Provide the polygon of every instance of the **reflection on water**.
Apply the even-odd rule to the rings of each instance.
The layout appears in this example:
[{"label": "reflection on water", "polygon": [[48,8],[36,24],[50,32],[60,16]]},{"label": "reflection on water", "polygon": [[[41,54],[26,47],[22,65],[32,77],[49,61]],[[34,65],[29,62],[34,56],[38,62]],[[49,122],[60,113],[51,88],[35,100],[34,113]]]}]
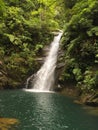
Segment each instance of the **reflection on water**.
[{"label": "reflection on water", "polygon": [[[0,130],[93,130],[98,130],[98,117],[93,115],[93,116],[88,114],[80,105],[76,104],[73,103],[72,99],[69,98],[55,93],[37,93],[22,91],[16,90],[18,91],[0,91],[0,116],[3,117],[7,117],[10,119],[2,119],[4,120],[2,121],[6,123],[1,123],[0,126],[3,124],[2,129],[0,128]],[[11,120],[12,116],[13,118],[13,120]],[[15,120],[18,119],[19,121]]]},{"label": "reflection on water", "polygon": [[[33,126],[34,124],[36,127],[41,129],[45,127],[45,124],[50,125],[51,124],[52,126],[53,118],[52,116],[55,114],[53,113],[52,115],[53,110],[52,104],[53,105],[51,98],[51,96],[49,95],[47,95],[47,100],[46,98],[46,94],[44,94],[40,96],[35,96],[34,101],[35,99],[36,104],[37,105],[35,105],[33,110],[36,111],[34,114]],[[42,123],[43,121],[43,125]],[[55,119],[55,116],[54,117]]]},{"label": "reflection on water", "polygon": [[12,119],[14,118],[10,119],[12,118],[0,118],[0,130],[9,130],[10,129],[11,130],[14,125],[19,123],[20,122],[16,119]]},{"label": "reflection on water", "polygon": [[87,113],[91,115],[96,116],[98,117],[98,107],[96,107],[84,106],[83,109],[85,109]]},{"label": "reflection on water", "polygon": [[[33,125],[40,129],[45,130],[47,128],[47,129],[51,130],[53,126],[55,130],[58,129],[66,128],[69,127],[64,124],[60,123],[59,119],[60,117],[58,116],[59,112],[59,110],[56,105],[58,103],[54,102],[56,101],[55,99],[55,95],[54,98],[52,94],[47,94],[45,93],[40,96],[35,96],[34,101],[35,99],[36,104],[33,110],[33,111],[37,111],[34,113],[34,116]],[[46,127],[48,126],[48,128]]]}]

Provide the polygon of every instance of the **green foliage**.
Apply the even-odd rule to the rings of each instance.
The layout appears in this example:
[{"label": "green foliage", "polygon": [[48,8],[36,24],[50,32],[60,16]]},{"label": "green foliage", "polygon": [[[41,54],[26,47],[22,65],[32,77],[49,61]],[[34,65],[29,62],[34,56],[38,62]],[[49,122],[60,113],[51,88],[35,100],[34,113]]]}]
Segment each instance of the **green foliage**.
[{"label": "green foliage", "polygon": [[84,77],[82,81],[78,82],[77,87],[78,87],[82,90],[86,92],[91,92],[97,89],[98,89],[98,71],[95,72],[94,70],[88,69],[84,72]]},{"label": "green foliage", "polygon": [[0,55],[1,59],[3,59],[5,52],[4,53],[4,48],[0,47]]},{"label": "green foliage", "polygon": [[[77,82],[77,86],[78,86],[84,91],[91,91],[97,88],[98,83],[97,82],[97,72],[96,72],[92,69],[91,71],[90,68],[97,66],[98,62],[98,1],[96,0],[87,0],[89,1],[83,0],[68,0],[70,1],[65,0],[63,1],[65,4],[65,19],[64,34],[62,40],[62,47],[65,51],[65,55],[64,57],[66,65],[68,62],[68,60],[71,61],[71,59],[74,59],[68,67],[66,66],[63,74],[63,79],[66,80],[66,76],[66,74],[69,75],[70,73],[70,76],[68,76],[67,77],[70,80],[72,78]],[[68,56],[69,58],[70,59],[66,60]]]},{"label": "green foliage", "polygon": [[6,85],[16,87],[20,85],[24,82],[28,75],[35,72],[38,68],[39,67],[37,62],[36,61],[36,57],[40,55],[41,55],[42,49],[45,45],[51,43],[49,42],[53,39],[53,35],[51,32],[59,28],[59,18],[61,14],[59,13],[60,9],[60,8],[57,1],[53,0],[26,0],[22,1],[18,0],[0,0],[0,63],[2,63],[4,68],[0,68],[0,72],[2,71],[1,69],[4,69],[6,74],[5,78],[1,82],[0,86]]},{"label": "green foliage", "polygon": [[3,16],[3,12],[5,11],[5,5],[3,1],[4,0],[0,0],[0,18],[2,14]]},{"label": "green foliage", "polygon": [[83,76],[82,78],[82,73],[80,68],[77,67],[73,69],[73,73],[75,76],[76,81],[78,81],[82,80]]},{"label": "green foliage", "polygon": [[71,81],[69,80],[74,81],[75,80],[74,76],[73,71],[75,64],[75,59],[73,58],[72,60],[70,57],[66,57],[66,65],[64,69],[64,71],[61,76],[61,80],[66,81]]},{"label": "green foliage", "polygon": [[83,86],[82,90],[83,88],[88,90],[92,89],[92,86],[93,88],[95,83],[93,75],[91,71],[85,71],[84,76],[84,81],[83,79],[84,87]]},{"label": "green foliage", "polygon": [[65,0],[62,2],[64,2],[65,8],[72,8],[78,0],[67,0],[69,1]]},{"label": "green foliage", "polygon": [[91,28],[91,30],[87,31],[87,33],[90,37],[94,36],[98,36],[98,26],[94,26],[96,27]]},{"label": "green foliage", "polygon": [[43,45],[41,44],[37,44],[35,48],[35,52],[37,52],[43,48]]}]

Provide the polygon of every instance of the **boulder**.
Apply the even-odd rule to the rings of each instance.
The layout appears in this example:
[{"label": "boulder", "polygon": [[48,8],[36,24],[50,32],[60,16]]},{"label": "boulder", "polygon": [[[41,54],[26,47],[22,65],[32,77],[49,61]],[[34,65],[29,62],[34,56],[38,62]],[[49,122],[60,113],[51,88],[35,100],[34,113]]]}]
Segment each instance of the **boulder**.
[{"label": "boulder", "polygon": [[95,107],[98,107],[98,94],[93,94],[95,95],[91,95],[86,98],[85,103],[87,105]]},{"label": "boulder", "polygon": [[98,93],[91,93],[93,94],[89,93],[84,93],[86,94],[82,93],[79,100],[78,101],[82,104],[83,104],[94,107],[98,107]]}]

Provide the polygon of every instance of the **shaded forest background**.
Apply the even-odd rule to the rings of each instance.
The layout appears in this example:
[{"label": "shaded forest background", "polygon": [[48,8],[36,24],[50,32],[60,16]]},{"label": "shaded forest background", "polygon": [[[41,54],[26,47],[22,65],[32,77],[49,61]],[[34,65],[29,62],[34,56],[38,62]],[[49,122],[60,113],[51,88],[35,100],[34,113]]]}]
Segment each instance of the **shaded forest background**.
[{"label": "shaded forest background", "polygon": [[50,43],[54,36],[53,37],[52,31],[56,30],[61,27],[60,26],[59,24],[61,15],[61,7],[59,7],[59,3],[54,0],[26,0],[22,1],[18,0],[0,0],[0,87],[3,88],[13,88],[20,87],[21,84],[23,84],[27,77],[29,75],[33,73],[38,69],[39,65],[37,61],[36,60],[41,54],[41,52],[44,46]]},{"label": "shaded forest background", "polygon": [[23,2],[19,0],[0,0],[0,88],[15,88],[20,87],[31,73],[35,73],[39,66],[39,65],[36,59],[41,55],[42,55],[42,51],[44,47],[50,43],[54,36],[52,32],[61,29],[65,31],[61,40],[61,47],[64,53],[63,57],[60,60],[60,62],[65,64],[63,71],[59,79],[63,84],[70,82],[74,82],[76,87],[80,89],[81,91],[89,93],[97,93],[98,87],[98,0],[60,0],[60,2],[56,0],[24,0]]}]

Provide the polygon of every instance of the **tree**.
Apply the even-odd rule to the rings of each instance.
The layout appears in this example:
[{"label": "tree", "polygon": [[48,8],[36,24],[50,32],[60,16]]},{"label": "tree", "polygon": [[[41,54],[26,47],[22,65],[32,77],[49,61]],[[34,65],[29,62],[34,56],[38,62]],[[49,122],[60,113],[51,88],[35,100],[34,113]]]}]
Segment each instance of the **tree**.
[{"label": "tree", "polygon": [[59,11],[57,8],[57,2],[54,0],[24,0],[24,2],[19,0],[0,0],[0,13],[3,15],[0,15],[0,61],[2,61],[5,70],[7,75],[6,76],[6,81],[2,80],[1,82],[2,82],[1,86],[11,86],[15,87],[21,85],[22,81],[26,79],[27,75],[31,75],[30,74],[35,72],[39,67],[38,63],[36,61],[36,56],[41,55],[41,51],[43,47],[47,44],[49,44],[53,37],[53,35],[51,32],[59,28],[59,18],[56,16],[59,15]]},{"label": "tree", "polygon": [[[92,67],[96,66],[97,60],[96,54],[98,53],[98,7],[98,1],[96,0],[87,0],[89,1],[83,0],[71,0],[67,1],[67,0],[64,1],[65,5],[65,30],[62,40],[63,42],[63,47],[65,51],[65,63],[67,58],[67,61],[71,61],[71,64],[69,64],[69,67],[65,69],[65,81],[66,79],[66,73],[69,72],[70,72],[70,77],[73,77],[74,74],[74,78],[73,78],[76,82],[80,84],[80,82],[83,86],[82,87],[80,86],[81,89],[84,86],[85,90],[88,90],[88,86],[86,81],[89,79],[90,79],[90,81],[93,81],[93,83],[91,82],[91,84],[94,84],[94,82],[93,77],[88,75],[94,71],[90,68],[94,68]],[[87,70],[91,72],[86,75],[85,77],[84,75]],[[93,88],[92,87],[89,83],[89,91]],[[79,79],[79,77],[83,77],[81,78]],[[76,71],[73,70],[78,70]],[[80,74],[78,73],[81,72]],[[78,78],[79,80],[77,80]],[[94,72],[95,74],[95,71]]]}]

